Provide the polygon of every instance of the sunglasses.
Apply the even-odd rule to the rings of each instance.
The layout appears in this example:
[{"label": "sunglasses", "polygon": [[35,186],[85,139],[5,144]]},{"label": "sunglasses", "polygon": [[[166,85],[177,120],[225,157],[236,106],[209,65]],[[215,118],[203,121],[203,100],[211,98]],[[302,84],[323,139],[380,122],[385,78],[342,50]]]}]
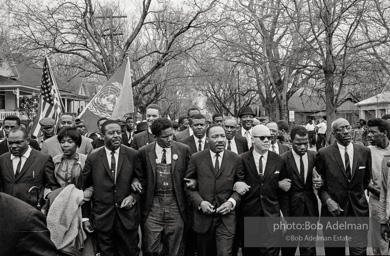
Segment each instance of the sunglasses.
[{"label": "sunglasses", "polygon": [[253,136],[254,138],[258,138],[262,141],[264,141],[265,139],[270,140],[271,140],[275,137],[273,136]]}]

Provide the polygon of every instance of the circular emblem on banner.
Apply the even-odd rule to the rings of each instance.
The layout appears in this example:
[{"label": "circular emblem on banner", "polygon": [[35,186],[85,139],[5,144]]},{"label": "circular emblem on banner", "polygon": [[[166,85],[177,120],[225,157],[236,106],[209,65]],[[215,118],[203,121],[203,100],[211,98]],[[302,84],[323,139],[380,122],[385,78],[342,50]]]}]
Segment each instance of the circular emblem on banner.
[{"label": "circular emblem on banner", "polygon": [[109,118],[111,115],[114,109],[117,100],[120,94],[122,86],[123,85],[117,82],[114,82],[105,86],[104,86],[92,100],[90,105],[89,108],[93,113],[100,116]]}]

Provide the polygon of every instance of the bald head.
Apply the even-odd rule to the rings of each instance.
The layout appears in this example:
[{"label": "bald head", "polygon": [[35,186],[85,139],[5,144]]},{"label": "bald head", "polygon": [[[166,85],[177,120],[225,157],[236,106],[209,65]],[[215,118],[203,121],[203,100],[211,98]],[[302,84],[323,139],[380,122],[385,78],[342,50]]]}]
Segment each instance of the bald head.
[{"label": "bald head", "polygon": [[271,144],[271,138],[272,138],[271,134],[270,129],[263,125],[256,125],[252,130],[252,142],[254,146],[254,150],[258,153],[262,155],[266,153],[268,151]]},{"label": "bald head", "polygon": [[343,118],[339,118],[335,120],[334,120],[331,125],[332,131],[335,132],[335,130],[339,128],[340,127],[344,126],[348,126],[350,125],[349,121]]},{"label": "bald head", "polygon": [[270,136],[271,132],[270,134],[270,129],[267,127],[263,125],[257,125],[253,127],[252,132],[252,137],[257,136]]}]

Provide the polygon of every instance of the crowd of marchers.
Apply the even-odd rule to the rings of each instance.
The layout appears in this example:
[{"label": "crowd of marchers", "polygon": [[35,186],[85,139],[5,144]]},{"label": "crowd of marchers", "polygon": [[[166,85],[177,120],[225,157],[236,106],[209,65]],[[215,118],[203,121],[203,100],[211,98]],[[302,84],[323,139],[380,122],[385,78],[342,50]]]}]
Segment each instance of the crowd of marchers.
[{"label": "crowd of marchers", "polygon": [[[246,246],[247,234],[259,227],[248,225],[248,217],[278,218],[286,224],[291,217],[322,217],[355,219],[367,216],[381,224],[380,229],[354,230],[347,234],[354,241],[337,247],[325,240],[324,249],[326,255],[345,255],[347,245],[350,255],[367,255],[367,240],[372,239],[373,255],[388,255],[390,228],[390,181],[388,177],[390,158],[390,116],[359,121],[353,128],[347,119],[339,118],[332,122],[328,131],[325,117],[289,127],[289,122],[258,119],[250,107],[246,106],[241,109],[237,118],[214,114],[211,122],[195,107],[189,109],[186,116],[175,122],[161,116],[161,108],[153,103],[146,108],[146,121],[136,123],[130,115],[124,120],[98,119],[96,132],[89,134],[83,122],[70,113],[60,115],[58,130],[53,118],[40,119],[41,133],[38,138],[32,138],[17,116],[6,116],[1,127],[0,159],[0,255],[98,255],[103,256],[148,255],[182,256],[293,255],[318,255],[315,241],[289,241],[288,246],[275,245],[275,241],[295,234],[285,230],[275,231],[266,227],[258,231],[259,246]],[[331,237],[338,234],[336,230],[324,230],[324,236]],[[335,138],[333,143],[326,143],[326,136]],[[317,230],[311,230],[306,233],[317,237]]]}]

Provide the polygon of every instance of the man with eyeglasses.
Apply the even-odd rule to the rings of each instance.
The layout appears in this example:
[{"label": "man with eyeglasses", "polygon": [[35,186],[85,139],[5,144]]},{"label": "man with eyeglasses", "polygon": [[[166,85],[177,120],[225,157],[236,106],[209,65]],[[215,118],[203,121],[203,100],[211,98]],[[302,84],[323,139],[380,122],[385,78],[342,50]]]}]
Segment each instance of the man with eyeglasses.
[{"label": "man with eyeglasses", "polygon": [[[48,189],[46,193],[59,187],[59,185],[56,181],[54,175],[54,164],[51,157],[48,155],[33,149],[29,145],[30,138],[29,140],[27,130],[19,126],[11,129],[8,133],[8,139],[7,137],[10,152],[8,152],[0,156],[0,191],[15,197],[37,208],[37,201],[39,201],[40,205],[43,205],[43,201],[44,189]],[[38,189],[30,191],[30,189],[35,186]]]},{"label": "man with eyeglasses", "polygon": [[[324,181],[324,185],[319,191],[319,196],[322,202],[321,217],[348,217],[352,220],[356,217],[369,217],[369,206],[364,192],[368,187],[371,177],[371,153],[369,148],[359,145],[351,143],[352,137],[352,128],[349,122],[343,118],[338,118],[332,124],[332,133],[336,141],[335,143],[319,150],[316,157],[316,169]],[[355,230],[348,230],[347,235],[353,239],[349,244],[349,251],[350,255],[366,255],[367,230],[363,231]],[[345,243],[341,243],[339,247],[329,247],[328,242],[325,241],[325,254],[330,256],[339,255],[345,255]],[[324,236],[342,235],[339,230],[334,230],[324,229]],[[334,240],[332,246],[336,245]]]},{"label": "man with eyeglasses", "polygon": [[[16,127],[20,127],[21,122],[19,117],[11,115],[6,117],[5,118],[3,122],[3,130],[5,134],[6,137],[7,138],[2,141],[0,143],[0,155],[9,152],[9,149],[7,141],[8,133],[9,135],[10,130]],[[29,145],[34,149],[40,151],[40,149],[39,145],[37,141],[31,138],[30,137],[30,141]]]},{"label": "man with eyeglasses", "polygon": [[[63,153],[59,142],[57,138],[57,135],[54,135],[54,136],[44,141],[42,145],[42,152],[48,154],[52,157]],[[63,113],[60,117],[59,124],[60,128],[65,127],[75,127],[76,124],[74,115],[70,113]],[[77,148],[77,153],[79,153],[87,155],[92,152],[93,148],[90,139],[84,136],[82,136],[82,141],[81,146]]]},{"label": "man with eyeglasses", "polygon": [[[281,171],[283,167],[283,159],[276,153],[269,150],[272,138],[270,130],[265,125],[258,125],[252,128],[252,139],[253,149],[245,153],[241,154],[245,179],[244,180],[249,187],[242,191],[238,191],[242,196],[241,204],[238,208],[237,221],[238,221],[236,238],[240,240],[243,247],[244,240],[244,217],[280,217],[281,202],[283,203],[278,196],[280,192],[278,187],[279,177]],[[244,247],[242,248],[243,256],[258,255],[279,255],[280,248],[273,246],[274,238],[274,234],[265,230],[262,234],[261,240],[262,244],[262,248],[252,248]],[[240,244],[238,241],[236,244]]]},{"label": "man with eyeglasses", "polygon": [[249,150],[247,142],[245,138],[236,134],[237,125],[237,121],[236,118],[232,117],[226,117],[223,122],[223,126],[225,130],[227,142],[226,145],[226,149],[238,154],[241,154],[248,151]]}]

